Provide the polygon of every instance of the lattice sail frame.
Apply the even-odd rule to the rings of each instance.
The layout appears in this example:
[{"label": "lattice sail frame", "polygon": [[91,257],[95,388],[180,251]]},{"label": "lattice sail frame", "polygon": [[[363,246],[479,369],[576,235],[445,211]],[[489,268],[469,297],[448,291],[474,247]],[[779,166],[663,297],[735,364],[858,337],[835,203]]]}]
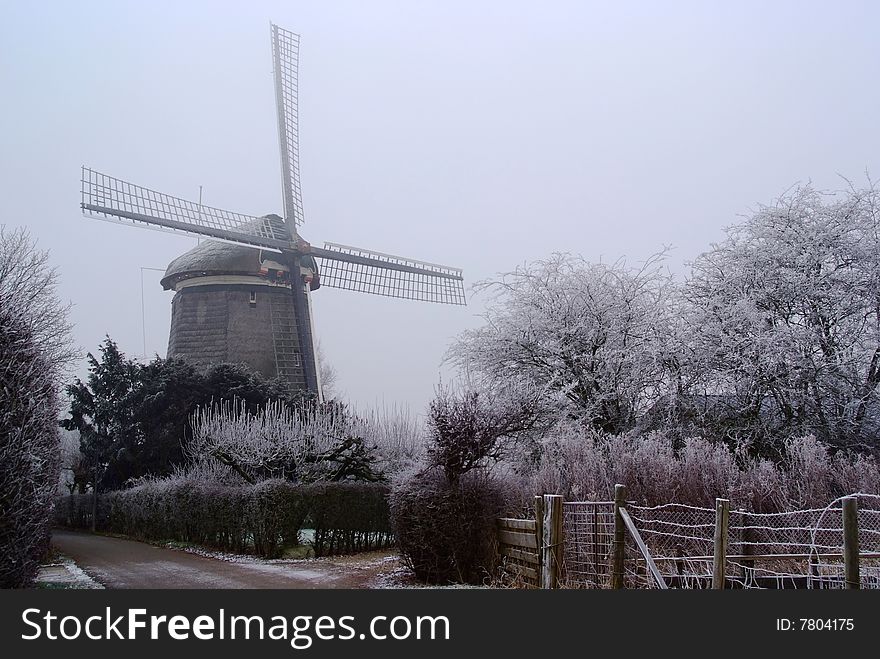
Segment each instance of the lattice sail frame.
[{"label": "lattice sail frame", "polygon": [[292,234],[304,221],[302,194],[300,178],[299,153],[298,88],[299,54],[300,35],[270,23],[276,100],[281,158],[284,213]]},{"label": "lattice sail frame", "polygon": [[263,248],[279,250],[289,246],[291,238],[284,223],[270,218],[249,215],[207,206],[191,201],[159,192],[83,167],[81,182],[81,206],[86,216],[138,226],[160,227],[169,230],[211,237]]},{"label": "lattice sail frame", "polygon": [[322,286],[362,292],[384,296],[443,304],[466,305],[462,273],[460,269],[390,255],[354,247],[327,242],[324,246],[325,255],[316,250]]}]

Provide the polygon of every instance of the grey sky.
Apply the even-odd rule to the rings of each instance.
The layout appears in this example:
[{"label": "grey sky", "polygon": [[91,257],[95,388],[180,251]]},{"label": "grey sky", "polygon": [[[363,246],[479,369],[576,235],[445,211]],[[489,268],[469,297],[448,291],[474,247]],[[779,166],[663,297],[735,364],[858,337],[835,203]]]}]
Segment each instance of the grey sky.
[{"label": "grey sky", "polygon": [[[555,251],[574,251],[590,259],[642,259],[668,243],[675,247],[670,265],[677,271],[758,202],[768,202],[798,180],[833,189],[842,186],[838,173],[863,182],[865,169],[880,173],[880,87],[878,77],[880,2],[639,2],[446,2],[84,2],[4,3],[0,25],[0,222],[28,226],[62,272],[62,296],[73,300],[77,342],[90,351],[109,333],[129,355],[142,353],[140,267],[161,267],[196,243],[194,239],[83,219],[78,209],[80,164],[171,194],[197,199],[200,184],[207,204],[253,214],[281,212],[281,195],[268,26],[270,20],[302,34],[300,89],[301,160],[306,222],[302,236],[314,243],[329,240],[464,268],[469,283]],[[452,335],[478,323],[479,299],[466,308],[428,305],[322,288],[313,297],[318,334],[348,399],[360,406],[403,401],[422,411],[440,375],[440,362]],[[146,352],[165,355],[172,293],[161,291],[158,272],[146,272]]]}]

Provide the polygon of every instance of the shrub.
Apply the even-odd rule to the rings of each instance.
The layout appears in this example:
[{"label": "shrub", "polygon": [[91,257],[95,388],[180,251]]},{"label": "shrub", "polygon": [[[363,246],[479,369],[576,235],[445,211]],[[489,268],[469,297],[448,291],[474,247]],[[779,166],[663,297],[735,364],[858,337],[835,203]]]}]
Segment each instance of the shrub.
[{"label": "shrub", "polygon": [[785,441],[783,462],[777,465],[766,459],[734,454],[725,444],[690,437],[680,442],[657,432],[642,436],[633,434],[612,436],[562,423],[543,441],[537,467],[532,478],[532,493],[559,493],[569,500],[608,500],[612,495],[614,482],[626,484],[628,498],[648,506],[674,502],[700,506],[713,506],[715,497],[731,498],[732,506],[762,513],[825,505],[836,497],[856,492],[880,494],[880,468],[875,458],[840,451],[832,455],[828,447],[811,436]]},{"label": "shrub", "polygon": [[675,496],[676,486],[675,478],[676,472],[672,443],[657,433],[653,433],[643,438],[628,436],[610,436],[604,446],[601,442],[597,444],[607,457],[609,474],[613,483],[626,483],[628,496],[649,501],[667,500]]},{"label": "shrub", "polygon": [[[280,480],[266,480],[253,485],[233,486],[176,477],[147,482],[132,488],[99,495],[96,528],[144,540],[185,542],[234,553],[252,552],[266,558],[276,558],[282,554],[283,548],[298,543],[300,530],[308,517],[312,519],[316,532],[313,544],[316,556],[349,553],[390,545],[392,540],[387,501],[388,488],[382,485],[365,483],[335,483],[300,485]],[[56,524],[87,529],[91,522],[91,495],[74,494],[61,498],[56,508]]]},{"label": "shrub", "polygon": [[473,470],[484,468],[501,460],[511,440],[533,426],[536,420],[537,401],[531,396],[510,396],[510,391],[503,395],[488,395],[472,389],[460,391],[441,387],[430,405],[428,420],[429,434],[428,463],[442,470],[450,485],[455,486],[462,476]]},{"label": "shrub", "polygon": [[500,484],[483,470],[473,471],[463,476],[454,484],[450,483],[440,469],[434,468],[419,473],[396,486],[390,497],[393,526],[399,549],[405,562],[420,580],[433,584],[463,583],[480,584],[493,574],[497,563],[496,550],[496,520],[503,512],[504,498]]},{"label": "shrub", "polygon": [[393,540],[389,515],[387,486],[364,483],[319,483],[301,486],[300,490],[309,503],[310,517],[315,533],[312,545],[316,556],[353,553],[391,545]]},{"label": "shrub", "polygon": [[261,482],[250,488],[247,504],[246,518],[254,544],[254,552],[259,555],[271,558],[280,556],[284,546],[297,544],[299,540],[299,532],[308,511],[308,494],[301,489],[285,481],[271,480]]}]

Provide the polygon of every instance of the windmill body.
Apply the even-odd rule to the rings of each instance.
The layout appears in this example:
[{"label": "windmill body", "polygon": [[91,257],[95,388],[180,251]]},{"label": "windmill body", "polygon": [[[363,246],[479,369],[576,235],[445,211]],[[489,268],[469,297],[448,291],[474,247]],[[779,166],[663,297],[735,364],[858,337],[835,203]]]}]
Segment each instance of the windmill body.
[{"label": "windmill body", "polygon": [[[298,317],[293,309],[290,270],[279,254],[236,244],[207,240],[170,263],[161,282],[164,289],[174,291],[167,357],[179,357],[204,366],[222,362],[243,363],[268,378],[281,377],[294,388],[308,389],[298,328],[299,322],[312,324],[308,307],[304,318]],[[302,285],[317,289],[319,279],[314,259],[302,259],[301,266]]]},{"label": "windmill body", "polygon": [[297,227],[304,221],[299,178],[298,111],[298,35],[271,24],[272,49],[282,171],[282,192],[285,218],[274,215],[259,217],[218,209],[162,193],[83,167],[81,208],[87,216],[129,224],[210,238],[169,263],[161,285],[174,292],[168,357],[180,357],[201,365],[229,362],[244,363],[268,377],[281,377],[293,390],[302,389],[321,396],[310,295],[321,286],[445,304],[464,304],[463,277],[458,269],[329,242],[319,249],[300,238]]}]

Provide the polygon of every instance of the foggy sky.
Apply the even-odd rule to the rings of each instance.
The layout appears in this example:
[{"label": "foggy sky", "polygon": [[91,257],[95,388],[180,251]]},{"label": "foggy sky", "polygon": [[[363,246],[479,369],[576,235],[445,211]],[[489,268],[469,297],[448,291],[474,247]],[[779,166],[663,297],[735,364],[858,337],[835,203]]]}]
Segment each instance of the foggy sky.
[{"label": "foggy sky", "polygon": [[[468,284],[560,250],[595,259],[640,261],[667,244],[674,247],[669,266],[675,271],[723,236],[722,228],[801,181],[837,190],[844,175],[862,184],[866,169],[880,176],[880,86],[878,82],[880,2],[640,2],[371,2],[82,2],[4,3],[0,27],[0,223],[27,226],[61,271],[61,296],[72,301],[77,344],[92,352],[107,333],[130,355],[142,355],[141,267],[163,268],[197,240],[82,218],[79,210],[80,164],[176,196],[197,199],[201,184],[204,204],[259,215],[282,210],[268,21],[302,34],[300,86],[301,167],[306,222],[300,233],[314,245],[326,240],[463,268]],[[360,407],[403,402],[423,411],[439,379],[453,377],[440,363],[453,335],[479,323],[480,299],[465,308],[431,305],[324,288],[313,296],[316,326],[325,355],[338,370],[343,396]],[[145,271],[146,354],[166,355],[172,293],[160,290],[160,272]]]}]

